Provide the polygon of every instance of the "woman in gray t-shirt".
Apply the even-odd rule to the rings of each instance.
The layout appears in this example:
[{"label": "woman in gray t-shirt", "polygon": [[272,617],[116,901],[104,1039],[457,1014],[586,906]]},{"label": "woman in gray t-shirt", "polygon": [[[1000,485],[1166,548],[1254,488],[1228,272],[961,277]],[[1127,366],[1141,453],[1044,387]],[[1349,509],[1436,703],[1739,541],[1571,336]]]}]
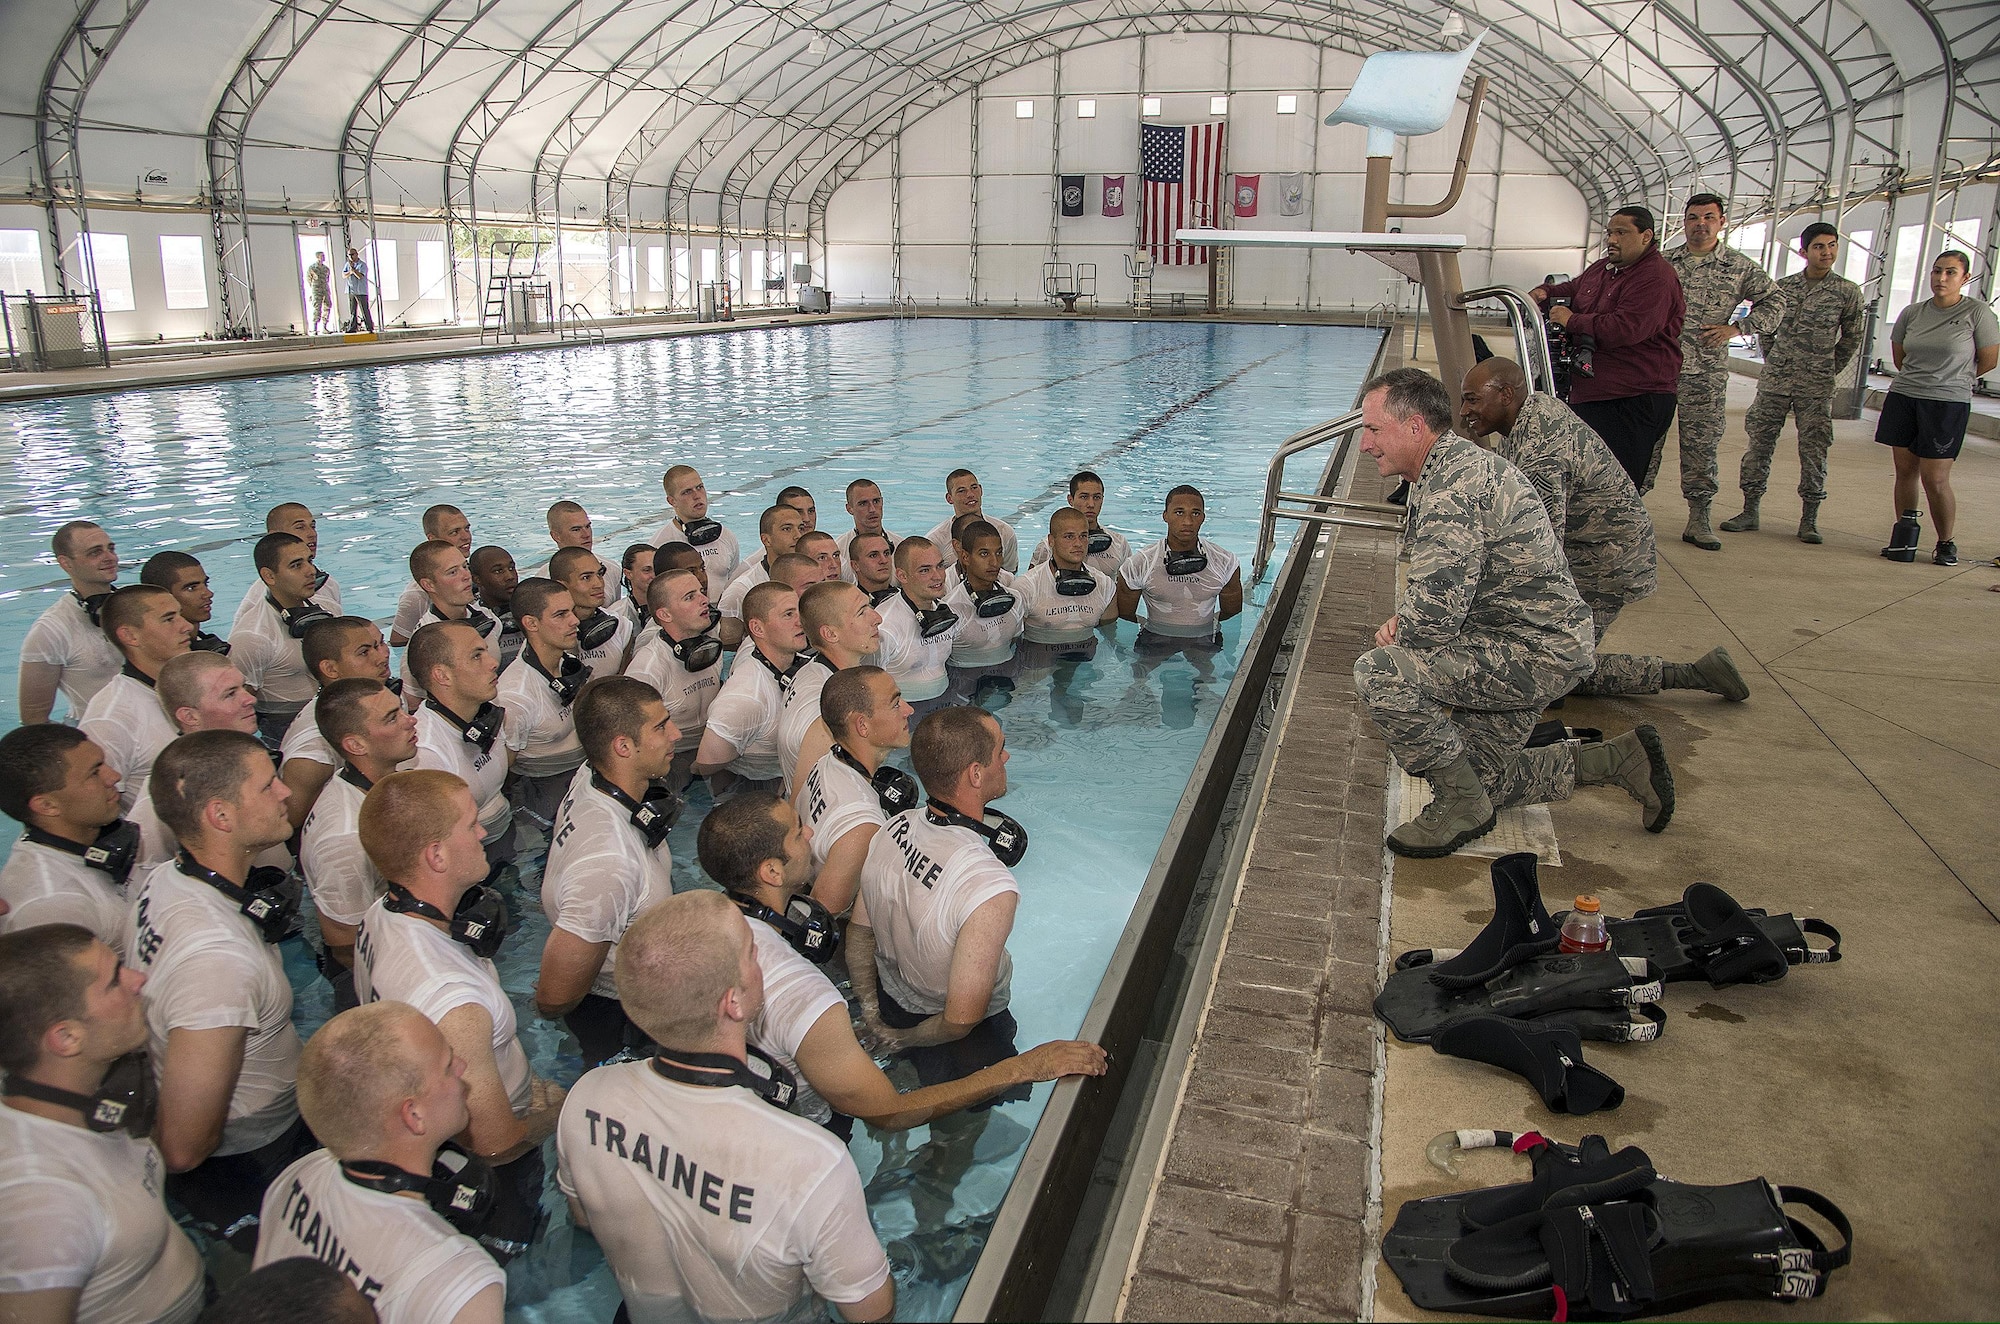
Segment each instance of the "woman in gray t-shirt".
[{"label": "woman in gray t-shirt", "polygon": [[1933,298],[1905,308],[1892,330],[1892,353],[1898,374],[1887,395],[1878,423],[1876,440],[1893,448],[1896,525],[1883,555],[1893,560],[1912,561],[1920,538],[1917,495],[1921,484],[1936,528],[1935,565],[1956,565],[1955,498],[1949,478],[1963,443],[1975,381],[2000,363],[2000,320],[1985,302],[1965,292],[1970,266],[1967,254],[1953,250],[1939,254],[1929,275]]}]

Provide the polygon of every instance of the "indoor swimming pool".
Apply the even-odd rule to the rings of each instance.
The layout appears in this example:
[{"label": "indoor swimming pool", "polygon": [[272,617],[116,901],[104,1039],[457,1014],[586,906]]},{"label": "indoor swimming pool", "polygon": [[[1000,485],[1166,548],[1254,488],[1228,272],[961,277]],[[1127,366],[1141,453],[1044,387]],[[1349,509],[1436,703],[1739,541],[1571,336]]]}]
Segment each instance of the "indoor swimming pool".
[{"label": "indoor swimming pool", "polygon": [[[1079,467],[1105,477],[1104,523],[1140,547],[1161,536],[1160,505],[1170,486],[1192,482],[1207,495],[1207,535],[1250,562],[1267,459],[1287,434],[1350,409],[1381,335],[1351,327],[930,319],[767,329],[261,378],[0,407],[0,435],[8,438],[0,560],[0,730],[17,721],[17,648],[29,625],[63,587],[47,539],[64,520],[94,518],[116,537],[129,584],[147,555],[170,547],[199,555],[215,583],[220,631],[251,580],[250,555],[266,507],[302,500],[320,515],[319,565],[340,578],[348,611],[387,620],[426,505],[449,500],[467,511],[476,544],[501,543],[525,570],[551,551],[542,512],[561,496],[582,502],[608,560],[663,523],[662,470],[682,461],[702,470],[718,517],[754,548],[756,514],[790,483],[816,494],[820,528],[843,531],[842,488],[864,475],[883,486],[890,530],[922,533],[948,515],[942,479],[961,464],[979,472],[987,508],[1019,528],[1023,563]],[[1269,583],[1251,590],[1218,651],[1145,652],[1129,623],[1103,633],[1092,659],[1028,672],[980,700],[1000,718],[1012,755],[1005,808],[1032,832],[1014,938],[1014,1002],[1023,1047],[1077,1030],[1216,715]],[[948,1318],[1051,1087],[976,1124],[883,1138],[858,1127],[852,1149],[901,1286],[901,1318]],[[592,1241],[573,1232],[550,1183],[551,1231],[510,1273],[510,1319],[608,1321],[618,1293]],[[546,924],[534,897],[540,851],[524,854],[519,927],[500,963],[537,1070],[568,1084],[582,1067],[560,1025],[537,1021],[530,996]],[[292,963],[302,1033],[323,1020],[328,1001],[302,946]],[[678,886],[700,886],[691,813],[673,834]]]}]

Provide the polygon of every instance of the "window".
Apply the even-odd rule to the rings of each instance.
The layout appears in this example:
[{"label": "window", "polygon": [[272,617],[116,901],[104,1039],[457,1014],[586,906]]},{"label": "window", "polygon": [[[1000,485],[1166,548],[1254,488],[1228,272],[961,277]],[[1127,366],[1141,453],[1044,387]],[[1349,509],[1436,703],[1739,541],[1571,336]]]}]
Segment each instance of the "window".
[{"label": "window", "polygon": [[1858,230],[1847,237],[1843,273],[1846,278],[1858,284],[1866,282],[1875,233],[1871,230]]},{"label": "window", "polygon": [[647,250],[647,294],[659,294],[666,292],[666,275],[665,248],[661,246],[650,246]]},{"label": "window", "polygon": [[1298,97],[1294,94],[1280,94],[1277,98],[1277,114],[1284,115],[1292,115],[1297,113]]},{"label": "window", "polygon": [[136,306],[127,238],[124,234],[105,234],[87,233],[80,237],[82,246],[87,249],[91,266],[94,270],[103,312],[133,311]]},{"label": "window", "polygon": [[445,256],[445,244],[441,241],[420,241],[416,242],[417,284],[416,301],[443,301],[449,298],[448,271]]},{"label": "window", "polygon": [[1897,229],[1885,315],[1890,324],[1913,300],[1912,288],[1918,276],[1918,266],[1923,252],[1925,226],[1921,224],[1901,226]]},{"label": "window", "polygon": [[701,279],[703,283],[714,283],[717,278],[717,255],[714,249],[703,248],[701,252]]},{"label": "window", "polygon": [[1223,116],[1227,114],[1228,108],[1228,96],[1212,96],[1210,100],[1210,114],[1216,116]]},{"label": "window", "polygon": [[370,259],[371,277],[380,298],[384,303],[400,299],[396,241],[378,239],[371,244]]},{"label": "window", "polygon": [[1081,119],[1095,118],[1097,113],[1097,102],[1093,99],[1080,99],[1077,103],[1077,117]]},{"label": "window", "polygon": [[1160,97],[1143,97],[1142,102],[1142,116],[1159,116],[1162,112],[1162,102]]},{"label": "window", "polygon": [[1016,119],[1029,119],[1033,117],[1034,111],[1034,104],[1032,100],[1017,100],[1015,107]]},{"label": "window", "polygon": [[614,296],[623,295],[630,304],[636,291],[635,253],[633,247],[628,245],[618,245],[615,252],[616,274]]},{"label": "window", "polygon": [[33,230],[0,230],[0,289],[10,293],[46,292],[47,282],[42,265],[38,232]]},{"label": "window", "polygon": [[690,299],[694,296],[691,276],[691,254],[689,249],[681,249],[673,253],[674,280],[678,298]]},{"label": "window", "polygon": [[1769,227],[1767,222],[1759,222],[1739,228],[1733,228],[1728,232],[1730,245],[1755,259],[1760,260]]},{"label": "window", "polygon": [[160,238],[166,307],[173,310],[190,309],[207,309],[208,303],[203,240],[197,237],[168,235]]},{"label": "window", "polygon": [[1796,239],[1784,247],[1782,255],[1782,276],[1789,276],[1803,270],[1806,264],[1804,257],[1799,253]]},{"label": "window", "polygon": [[1982,225],[1980,217],[1955,219],[1942,226],[1942,249],[1956,249],[1977,256]]}]

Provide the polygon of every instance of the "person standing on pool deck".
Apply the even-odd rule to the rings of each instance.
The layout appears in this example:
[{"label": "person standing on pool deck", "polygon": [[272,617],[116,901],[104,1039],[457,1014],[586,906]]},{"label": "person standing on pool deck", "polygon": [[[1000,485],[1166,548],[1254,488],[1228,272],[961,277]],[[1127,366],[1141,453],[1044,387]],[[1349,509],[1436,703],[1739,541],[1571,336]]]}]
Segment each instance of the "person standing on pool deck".
[{"label": "person standing on pool deck", "polygon": [[960,468],[948,475],[945,482],[945,496],[953,514],[931,530],[928,536],[941,552],[947,569],[956,563],[952,532],[953,521],[958,517],[974,515],[983,517],[999,531],[1002,541],[1002,568],[1011,574],[1019,571],[1018,539],[1014,527],[997,517],[983,515],[983,487],[972,470]]},{"label": "person standing on pool deck", "polygon": [[891,554],[898,540],[895,535],[888,533],[883,524],[885,505],[882,490],[874,480],[859,478],[850,482],[845,489],[845,507],[852,520],[852,527],[838,536],[837,541],[848,569],[845,577],[854,578],[852,543],[858,535],[875,534],[884,536],[889,541]]},{"label": "person standing on pool deck", "polygon": [[[318,567],[319,542],[316,516],[308,506],[294,502],[285,502],[268,509],[264,522],[266,533],[288,533],[306,543],[308,557],[314,562],[316,573],[312,598],[331,615],[342,615],[343,594],[341,585],[331,573]],[[265,593],[264,584],[253,578],[232,618],[232,633],[236,621],[262,603]]]},{"label": "person standing on pool deck", "polygon": [[[444,542],[456,548],[463,557],[470,558],[473,553],[473,541],[468,519],[456,505],[438,504],[425,509],[421,522],[426,546],[433,542]],[[406,647],[409,638],[419,626],[431,599],[413,568],[411,580],[401,591],[388,640],[392,648]],[[421,547],[412,551],[413,559]]]},{"label": "person standing on pool deck", "polygon": [[25,637],[20,656],[19,707],[21,724],[31,725],[49,721],[58,691],[68,702],[70,723],[79,721],[91,698],[120,671],[121,655],[99,627],[99,613],[118,576],[118,557],[114,541],[98,524],[78,520],[62,524],[53,535],[50,549],[71,585],[36,621]]},{"label": "person standing on pool deck", "polygon": [[342,272],[348,304],[348,313],[345,329],[350,334],[359,332],[364,325],[369,334],[375,333],[369,286],[369,269],[356,248],[347,249],[346,262]]},{"label": "person standing on pool deck", "polygon": [[[568,499],[551,504],[547,513],[547,524],[557,551],[572,547],[594,549],[594,533],[590,516],[580,504]],[[605,576],[606,592],[606,605],[615,603],[622,593],[611,565],[600,556],[598,562]],[[544,562],[520,577],[524,580],[531,578],[554,578],[550,571],[551,561]]]},{"label": "person standing on pool deck", "polygon": [[791,506],[773,505],[762,512],[759,519],[760,551],[743,563],[730,583],[721,593],[717,603],[722,619],[718,626],[718,635],[727,647],[734,648],[741,644],[745,631],[744,599],[752,588],[772,580],[772,567],[778,558],[794,552],[804,531],[802,515]]},{"label": "person standing on pool deck", "polygon": [[918,706],[945,694],[948,684],[948,659],[964,621],[942,601],[946,587],[946,571],[942,552],[929,537],[913,536],[901,540],[894,555],[899,592],[878,605],[881,622],[878,664],[895,676],[907,700]]},{"label": "person standing on pool deck", "polygon": [[1892,353],[1898,373],[1889,390],[1878,421],[1875,441],[1894,448],[1894,505],[1900,520],[1884,556],[1907,549],[1907,553],[1891,559],[1912,560],[1920,536],[1916,528],[1918,484],[1922,484],[1937,533],[1932,563],[1945,566],[1958,564],[1951,468],[1963,445],[1975,380],[2000,364],[2000,320],[1984,302],[1965,293],[1970,260],[1964,252],[1950,249],[1938,256],[1929,274],[1933,298],[1907,306],[1899,316],[1892,332]]},{"label": "person standing on pool deck", "polygon": [[797,592],[782,584],[765,582],[755,586],[743,600],[750,646],[740,651],[708,712],[706,727],[696,757],[694,773],[710,778],[710,789],[718,800],[738,790],[780,790],[783,781],[777,741],[785,694],[804,662],[805,637],[800,625]]},{"label": "person standing on pool deck", "polygon": [[302,656],[301,641],[312,625],[338,615],[338,607],[324,605],[313,597],[319,577],[306,542],[290,533],[268,533],[257,542],[253,554],[263,594],[238,613],[230,631],[231,659],[257,694],[260,734],[272,747],[279,747],[292,721],[312,700],[317,688]]},{"label": "person standing on pool deck", "polygon": [[741,560],[739,543],[735,535],[708,514],[709,500],[702,475],[692,466],[678,464],[666,469],[662,483],[673,514],[652,539],[657,547],[672,542],[686,543],[700,553],[714,592],[719,594],[737,574]]},{"label": "person standing on pool deck", "polygon": [[305,273],[310,299],[311,318],[309,335],[331,334],[335,328],[336,318],[334,312],[331,286],[332,270],[323,251],[317,251]]},{"label": "person standing on pool deck", "polygon": [[[1170,638],[1207,641],[1215,639],[1221,622],[1241,614],[1243,594],[1237,557],[1219,545],[1199,536],[1205,517],[1205,500],[1197,488],[1181,484],[1168,493],[1163,511],[1167,537],[1133,554],[1120,570],[1118,585],[1118,616],[1142,624],[1142,632]],[[1138,612],[1142,599],[1146,610],[1143,621]]]},{"label": "person standing on pool deck", "polygon": [[[1101,515],[1105,499],[1105,488],[1102,478],[1092,471],[1082,470],[1071,476],[1068,487],[1068,505],[1086,515],[1087,522],[1088,546],[1086,563],[1114,579],[1132,552],[1124,535],[1102,528]],[[1050,559],[1049,539],[1045,536],[1036,546],[1031,557],[1031,565],[1038,565]]]},{"label": "person standing on pool deck", "polygon": [[196,628],[189,645],[192,650],[228,654],[227,641],[202,629],[213,616],[214,594],[208,575],[197,558],[182,552],[164,551],[151,556],[141,569],[139,582],[166,589],[174,595],[179,605],[181,617]]}]

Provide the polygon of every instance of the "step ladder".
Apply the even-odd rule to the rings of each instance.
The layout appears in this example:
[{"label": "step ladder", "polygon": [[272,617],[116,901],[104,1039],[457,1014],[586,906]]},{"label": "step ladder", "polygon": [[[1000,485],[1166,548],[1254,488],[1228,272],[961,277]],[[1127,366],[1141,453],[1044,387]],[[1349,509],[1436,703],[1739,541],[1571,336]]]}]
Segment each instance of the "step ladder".
[{"label": "step ladder", "polygon": [[492,335],[496,342],[506,333],[506,304],[509,281],[505,276],[491,275],[487,283],[486,292],[481,318],[481,344],[485,343],[488,334]]}]

